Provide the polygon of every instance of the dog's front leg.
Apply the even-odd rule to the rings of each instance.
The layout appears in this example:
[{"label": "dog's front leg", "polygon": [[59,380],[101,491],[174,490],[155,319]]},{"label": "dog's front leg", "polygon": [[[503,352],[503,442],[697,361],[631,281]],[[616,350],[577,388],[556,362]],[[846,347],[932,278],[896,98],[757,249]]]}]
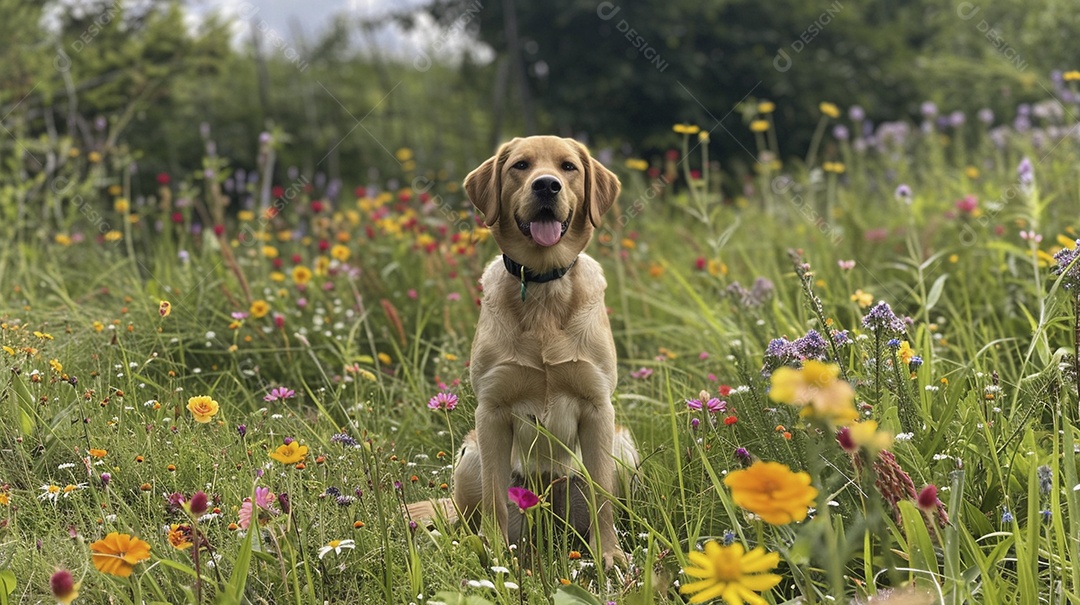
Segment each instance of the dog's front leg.
[{"label": "dog's front leg", "polygon": [[489,407],[481,403],[478,407],[475,415],[477,435],[481,460],[482,500],[482,519],[495,519],[497,530],[507,542],[507,493],[511,479],[511,454],[513,442],[513,426],[512,417],[508,409],[501,407]]},{"label": "dog's front leg", "polygon": [[605,569],[610,569],[614,564],[624,568],[627,558],[619,546],[614,526],[613,504],[609,500],[608,495],[615,493],[615,464],[612,454],[614,423],[614,410],[609,400],[605,400],[595,405],[588,402],[579,424],[579,434],[582,462],[594,485],[591,490],[596,508],[597,527],[593,527],[589,533],[596,552],[601,554]]}]

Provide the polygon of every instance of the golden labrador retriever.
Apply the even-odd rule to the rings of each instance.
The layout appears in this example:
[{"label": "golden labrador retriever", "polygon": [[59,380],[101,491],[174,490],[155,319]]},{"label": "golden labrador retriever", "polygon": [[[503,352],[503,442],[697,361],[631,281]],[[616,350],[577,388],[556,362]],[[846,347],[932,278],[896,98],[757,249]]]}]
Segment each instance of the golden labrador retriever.
[{"label": "golden labrador retriever", "polygon": [[[557,514],[569,518],[572,526],[588,534],[605,567],[626,563],[614,530],[612,497],[618,497],[627,484],[616,477],[622,471],[626,480],[640,462],[629,433],[616,426],[611,398],[616,385],[616,353],[604,301],[606,282],[600,265],[583,252],[603,214],[613,205],[621,188],[617,177],[590,156],[585,146],[571,139],[546,136],[513,139],[467,176],[463,185],[472,203],[480,210],[503,254],[488,266],[480,279],[484,297],[471,355],[470,376],[477,399],[476,430],[467,437],[459,453],[453,475],[453,499],[413,504],[408,512],[416,518],[440,514],[452,520],[459,514],[475,524],[476,513],[493,520],[505,539],[514,543],[520,536],[520,512],[507,502],[508,487],[560,476],[570,480],[553,482],[549,497]],[[599,527],[591,527],[592,511]]]}]

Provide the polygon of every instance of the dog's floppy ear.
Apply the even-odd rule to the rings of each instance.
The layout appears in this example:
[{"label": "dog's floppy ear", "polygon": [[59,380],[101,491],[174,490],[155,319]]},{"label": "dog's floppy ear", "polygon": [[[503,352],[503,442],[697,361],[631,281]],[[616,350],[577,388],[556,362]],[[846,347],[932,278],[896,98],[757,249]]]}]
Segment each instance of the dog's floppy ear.
[{"label": "dog's floppy ear", "polygon": [[502,145],[495,154],[467,175],[464,181],[464,187],[470,200],[478,210],[485,215],[485,223],[489,228],[498,220],[500,206],[502,183],[502,167],[510,153],[510,147],[514,141]]},{"label": "dog's floppy ear", "polygon": [[621,185],[617,176],[592,157],[585,146],[575,140],[574,142],[578,147],[585,178],[585,195],[584,208],[594,228],[599,228],[602,222],[602,216],[614,204],[621,190]]}]

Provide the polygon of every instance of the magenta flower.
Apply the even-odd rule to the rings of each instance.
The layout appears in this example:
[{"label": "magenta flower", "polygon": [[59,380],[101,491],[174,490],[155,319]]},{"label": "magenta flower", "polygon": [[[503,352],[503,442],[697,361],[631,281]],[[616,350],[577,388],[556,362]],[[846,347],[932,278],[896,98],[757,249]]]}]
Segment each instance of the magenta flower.
[{"label": "magenta flower", "polygon": [[714,397],[704,402],[698,399],[690,399],[686,400],[687,407],[692,410],[698,410],[707,409],[709,413],[714,413],[721,412],[726,410],[727,402]]},{"label": "magenta flower", "polygon": [[638,379],[643,379],[647,378],[653,374],[653,370],[647,367],[643,367],[639,369],[631,372],[631,377]]},{"label": "magenta flower", "polygon": [[276,387],[270,391],[270,393],[264,397],[264,401],[269,402],[288,399],[295,397],[295,391],[284,387]]},{"label": "magenta flower", "polygon": [[436,411],[442,410],[451,411],[455,408],[458,402],[458,398],[455,394],[448,392],[440,392],[429,400],[428,406],[431,410]]},{"label": "magenta flower", "polygon": [[522,513],[535,506],[539,503],[539,497],[531,491],[522,487],[510,487],[508,490],[508,499],[517,505]]}]

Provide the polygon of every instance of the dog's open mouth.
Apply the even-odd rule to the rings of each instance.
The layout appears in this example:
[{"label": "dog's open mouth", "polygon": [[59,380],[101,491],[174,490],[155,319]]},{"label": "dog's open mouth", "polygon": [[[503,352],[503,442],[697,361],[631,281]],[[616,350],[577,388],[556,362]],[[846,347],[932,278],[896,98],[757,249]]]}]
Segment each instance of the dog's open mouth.
[{"label": "dog's open mouth", "polygon": [[558,243],[567,230],[573,215],[572,211],[563,222],[559,222],[550,210],[542,210],[531,222],[518,221],[518,226],[522,233],[539,245],[546,247],[552,246]]}]

